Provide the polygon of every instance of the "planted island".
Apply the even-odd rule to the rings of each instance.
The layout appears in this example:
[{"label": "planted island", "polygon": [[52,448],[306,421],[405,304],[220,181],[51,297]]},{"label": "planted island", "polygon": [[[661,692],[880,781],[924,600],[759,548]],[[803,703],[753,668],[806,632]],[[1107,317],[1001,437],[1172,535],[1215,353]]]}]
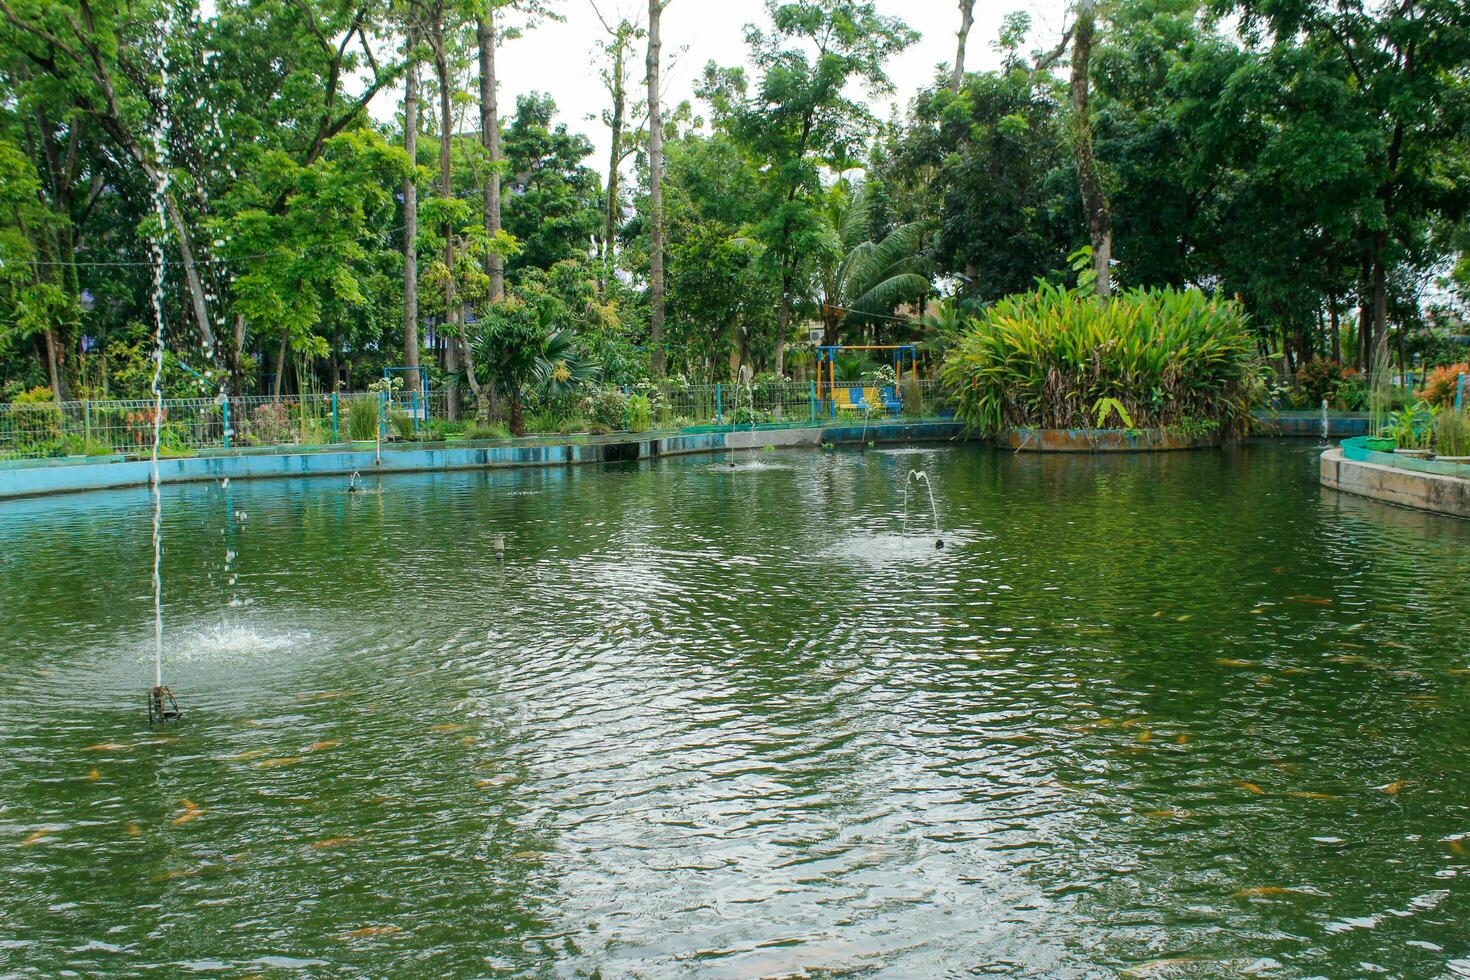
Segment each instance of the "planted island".
[{"label": "planted island", "polygon": [[1210,297],[1196,289],[1137,289],[1118,291],[1102,301],[1087,291],[1042,284],[1034,291],[1006,297],[963,322],[940,372],[953,396],[957,417],[979,433],[1020,448],[1084,451],[1186,448],[1218,444],[1244,435],[1250,424],[1252,407],[1264,397],[1265,385],[1246,314],[1234,301]]}]

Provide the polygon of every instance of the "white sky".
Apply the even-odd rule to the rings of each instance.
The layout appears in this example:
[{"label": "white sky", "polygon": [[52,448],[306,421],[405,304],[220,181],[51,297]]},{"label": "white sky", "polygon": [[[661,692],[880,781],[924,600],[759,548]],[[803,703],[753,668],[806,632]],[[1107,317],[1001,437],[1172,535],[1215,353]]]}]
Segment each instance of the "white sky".
[{"label": "white sky", "polygon": [[[609,136],[599,117],[608,98],[598,73],[597,41],[606,36],[588,0],[557,0],[555,7],[566,19],[561,23],[550,22],[501,47],[497,54],[502,118],[513,113],[516,97],[532,90],[550,93],[557,103],[559,120],[592,139],[596,150],[589,166],[604,168]],[[669,108],[693,96],[694,85],[709,60],[724,65],[745,65],[744,24],[769,25],[763,0],[673,0],[662,18],[664,97]],[[890,118],[890,104],[905,106],[915,93],[932,81],[936,65],[952,65],[960,16],[957,0],[875,0],[880,13],[899,17],[921,34],[921,39],[889,63],[889,76],[898,91],[872,107],[881,118]],[[1051,47],[1061,33],[1069,0],[978,0],[967,46],[966,67],[973,70],[999,66],[999,58],[993,47],[1003,16],[1021,9],[1031,13],[1033,28],[1026,48]],[[646,22],[647,0],[598,0],[598,6],[610,22],[623,15],[641,24]],[[638,41],[630,77],[631,87],[642,95],[644,44]],[[401,101],[401,92],[375,101],[375,115],[390,115]]]}]

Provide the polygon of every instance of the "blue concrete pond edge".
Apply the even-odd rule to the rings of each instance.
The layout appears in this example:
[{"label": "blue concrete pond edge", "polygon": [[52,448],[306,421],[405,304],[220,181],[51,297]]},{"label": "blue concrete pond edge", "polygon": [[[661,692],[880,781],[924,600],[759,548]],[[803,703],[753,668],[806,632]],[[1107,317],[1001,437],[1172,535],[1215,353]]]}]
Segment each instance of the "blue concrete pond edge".
[{"label": "blue concrete pond edge", "polygon": [[[951,420],[860,425],[800,426],[717,432],[640,433],[575,443],[522,445],[438,445],[432,448],[385,447],[380,454],[371,449],[207,456],[159,459],[160,483],[350,475],[355,471],[365,475],[446,470],[575,465],[763,447],[814,447],[824,444],[936,441],[966,438],[962,425]],[[0,499],[145,486],[150,482],[151,466],[149,460],[101,461],[67,460],[64,465],[30,466],[0,469]]]},{"label": "blue concrete pond edge", "polygon": [[1470,463],[1448,462],[1437,459],[1433,460],[1396,453],[1376,451],[1366,448],[1367,436],[1348,438],[1341,443],[1342,457],[1348,460],[1422,473],[1466,479],[1470,479]]},{"label": "blue concrete pond edge", "polygon": [[1370,450],[1364,444],[1366,437],[1355,437],[1322,453],[1319,466],[1322,486],[1387,503],[1459,518],[1470,518],[1470,464],[1429,460]]}]

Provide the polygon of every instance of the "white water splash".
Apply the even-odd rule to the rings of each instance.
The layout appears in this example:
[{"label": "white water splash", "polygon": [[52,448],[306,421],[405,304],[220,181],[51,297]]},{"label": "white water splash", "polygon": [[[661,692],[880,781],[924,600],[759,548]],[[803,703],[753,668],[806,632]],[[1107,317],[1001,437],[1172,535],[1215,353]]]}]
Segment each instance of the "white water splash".
[{"label": "white water splash", "polygon": [[152,299],[155,317],[155,334],[154,367],[151,386],[154,402],[153,432],[150,460],[150,482],[153,507],[152,539],[153,551],[152,580],[154,608],[154,650],[155,686],[162,686],[163,653],[162,581],[161,574],[162,540],[162,512],[159,463],[163,410],[162,378],[165,349],[164,289],[166,254],[163,241],[168,229],[167,204],[170,183],[169,142],[171,119],[169,111],[170,68],[167,47],[174,30],[174,10],[172,2],[166,2],[160,30],[159,56],[160,78],[160,119],[152,134],[155,160],[155,177],[153,189],[153,204],[159,227],[157,234],[149,237],[153,261],[153,280]]},{"label": "white water splash", "polygon": [[910,469],[904,481],[904,506],[903,535],[907,537],[909,512],[908,500],[910,484],[915,481],[922,481],[926,487],[931,508],[932,529],[935,536],[939,535],[939,525],[937,513],[937,507],[931,482],[930,482],[925,471]]},{"label": "white water splash", "polygon": [[176,636],[171,643],[171,654],[176,660],[188,663],[231,662],[245,662],[267,658],[275,654],[300,649],[312,639],[312,634],[305,630],[259,628],[255,626],[226,622],[209,625]]}]

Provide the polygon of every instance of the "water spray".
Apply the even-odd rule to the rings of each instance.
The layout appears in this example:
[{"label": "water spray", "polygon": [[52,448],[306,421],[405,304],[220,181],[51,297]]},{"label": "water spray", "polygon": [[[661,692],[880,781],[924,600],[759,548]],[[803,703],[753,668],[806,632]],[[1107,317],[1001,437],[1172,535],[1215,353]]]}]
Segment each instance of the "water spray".
[{"label": "water spray", "polygon": [[174,28],[174,6],[166,2],[160,32],[160,122],[153,132],[155,163],[153,199],[159,230],[150,240],[153,262],[153,303],[156,323],[154,361],[151,389],[153,397],[153,435],[151,451],[150,483],[153,508],[152,538],[153,552],[152,577],[154,621],[155,684],[148,693],[148,712],[150,724],[177,719],[181,714],[176,698],[163,681],[163,634],[161,566],[162,546],[162,512],[159,463],[163,410],[162,380],[165,349],[164,293],[166,252],[162,241],[168,226],[167,204],[170,182],[168,138],[171,128],[169,109],[169,67],[167,45]]},{"label": "water spray", "polygon": [[1321,433],[1318,448],[1324,449],[1328,448],[1330,444],[1328,436],[1329,432],[1328,405],[1328,401],[1325,397],[1321,403]]},{"label": "water spray", "polygon": [[935,536],[935,550],[942,550],[946,545],[939,532],[937,513],[937,506],[934,496],[932,486],[925,472],[911,468],[904,480],[904,515],[903,534],[907,537],[908,513],[908,496],[910,483],[917,480],[923,482],[928,492],[928,496],[931,507],[932,528]]}]

